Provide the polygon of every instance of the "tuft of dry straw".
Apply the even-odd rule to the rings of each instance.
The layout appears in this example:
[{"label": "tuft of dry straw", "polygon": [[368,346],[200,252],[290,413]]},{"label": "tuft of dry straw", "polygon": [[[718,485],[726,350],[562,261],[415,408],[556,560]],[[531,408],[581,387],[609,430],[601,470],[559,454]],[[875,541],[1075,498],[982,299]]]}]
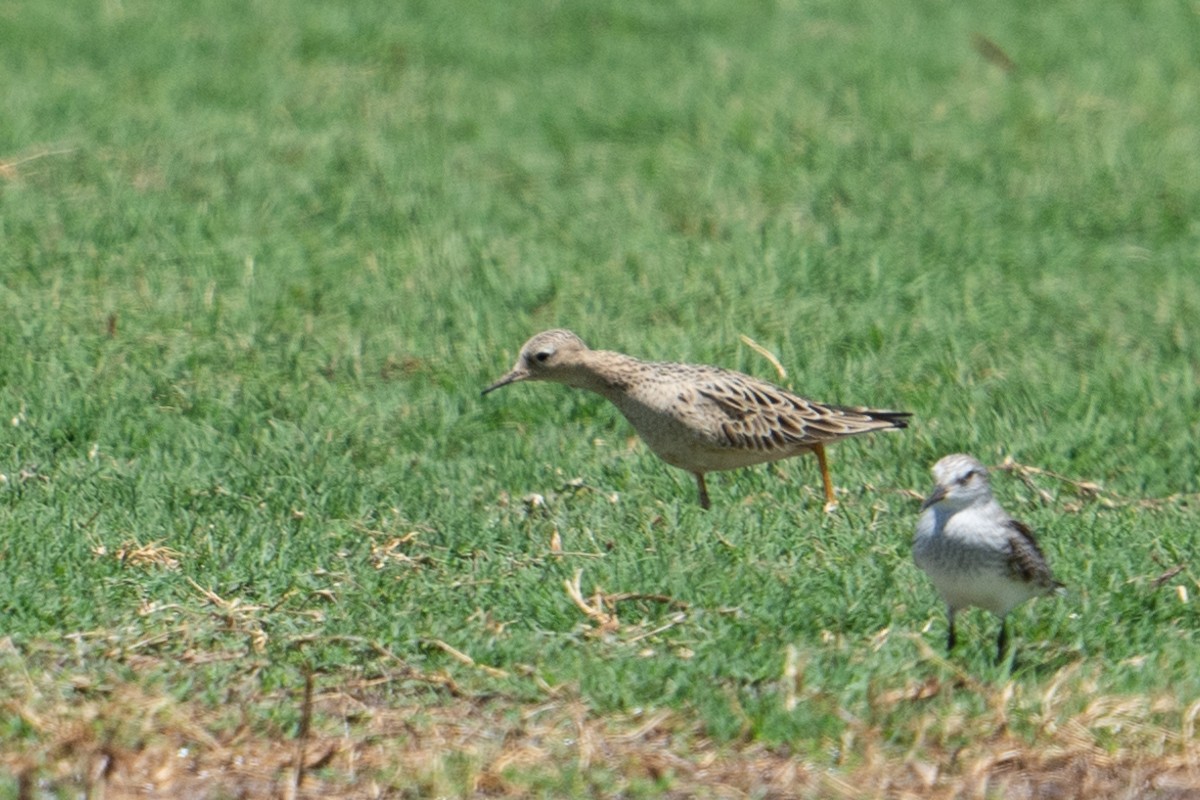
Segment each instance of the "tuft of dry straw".
[{"label": "tuft of dry straw", "polygon": [[134,538],[121,543],[111,554],[103,543],[93,544],[92,554],[99,558],[111,556],[125,566],[138,567],[159,567],[170,570],[178,569],[183,555],[174,549],[164,546],[158,541],[142,544]]},{"label": "tuft of dry straw", "polygon": [[577,569],[572,579],[564,579],[564,586],[568,596],[580,611],[595,624],[596,633],[606,633],[616,631],[620,626],[619,619],[615,613],[610,613],[604,610],[605,601],[603,593],[597,588],[594,593],[591,601],[585,600],[581,589],[582,569]]}]

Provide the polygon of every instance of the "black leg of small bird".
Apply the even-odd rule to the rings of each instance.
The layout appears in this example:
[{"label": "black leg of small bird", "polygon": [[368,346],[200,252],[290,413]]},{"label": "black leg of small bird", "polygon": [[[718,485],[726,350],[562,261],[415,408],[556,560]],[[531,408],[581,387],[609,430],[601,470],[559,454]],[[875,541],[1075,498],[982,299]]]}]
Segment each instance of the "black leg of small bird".
[{"label": "black leg of small bird", "polygon": [[1000,629],[997,641],[997,663],[1003,663],[1008,646],[1008,632],[1006,618],[1001,618],[1000,625]]},{"label": "black leg of small bird", "polygon": [[955,615],[955,609],[948,609],[948,627],[947,650],[948,653],[954,649],[956,642]]},{"label": "black leg of small bird", "polygon": [[708,493],[706,487],[706,481],[703,473],[694,473],[697,480],[700,506],[704,509],[709,509],[711,505]]}]

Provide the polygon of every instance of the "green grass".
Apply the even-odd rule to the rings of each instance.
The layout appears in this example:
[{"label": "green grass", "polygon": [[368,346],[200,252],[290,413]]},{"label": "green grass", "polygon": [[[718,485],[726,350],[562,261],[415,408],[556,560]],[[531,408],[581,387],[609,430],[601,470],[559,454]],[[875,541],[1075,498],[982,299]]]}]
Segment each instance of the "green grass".
[{"label": "green grass", "polygon": [[[0,556],[0,609],[7,649],[0,740],[42,765],[54,731],[31,722],[90,687],[129,683],[210,710],[241,704],[249,726],[267,738],[294,736],[302,673],[315,669],[319,688],[396,673],[398,657],[417,676],[447,675],[467,695],[535,705],[566,691],[598,717],[667,708],[723,748],[779,747],[825,769],[863,766],[838,748],[870,730],[886,759],[929,758],[971,742],[1003,706],[1012,732],[1035,749],[1060,742],[1038,714],[1081,715],[1096,696],[1146,699],[1125,726],[1179,732],[1196,698],[1200,453],[1200,222],[1200,15],[1181,2],[974,9],[935,3],[380,3],[204,2],[177,6],[129,0],[99,4],[11,2],[0,14],[0,348]],[[771,365],[739,340],[744,333],[777,354],[796,390],[818,399],[909,409],[909,431],[836,446],[830,455],[842,511],[824,516],[811,460],[712,476],[713,512],[698,510],[691,477],[656,460],[603,400],[552,385],[522,385],[479,398],[534,331],[570,326],[593,345],[650,358],[716,363],[775,379]],[[989,663],[995,621],[969,613],[957,653],[941,660],[944,617],[931,588],[909,560],[909,540],[931,462],[956,450],[998,465],[1006,457],[1104,488],[1099,501],[1047,476],[996,475],[1001,499],[1036,529],[1069,597],[1030,604],[1012,617],[1021,654],[1013,676]],[[658,793],[672,778],[626,776],[576,762],[523,783],[529,793]],[[581,592],[632,593],[604,632],[569,599],[563,582],[582,569]],[[381,708],[444,704],[447,698],[415,678],[378,689]],[[135,544],[171,548],[177,569],[116,557]],[[424,788],[469,792],[469,759]],[[944,687],[930,699],[886,702],[929,679]],[[971,44],[977,32],[1004,50],[1015,70]],[[1150,737],[1121,740],[1147,758],[1160,755]],[[460,662],[439,641],[504,674]],[[1063,676],[1062,700],[1038,705]],[[790,647],[800,675],[782,678]]]}]

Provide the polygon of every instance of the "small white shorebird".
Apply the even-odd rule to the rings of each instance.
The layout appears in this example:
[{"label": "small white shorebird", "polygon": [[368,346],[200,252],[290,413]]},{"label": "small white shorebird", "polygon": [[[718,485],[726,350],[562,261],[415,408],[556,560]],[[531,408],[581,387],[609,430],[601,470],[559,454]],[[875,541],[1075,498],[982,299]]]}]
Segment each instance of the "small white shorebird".
[{"label": "small white shorebird", "polygon": [[972,605],[986,609],[1000,617],[997,659],[1003,660],[1007,644],[1006,614],[1029,598],[1061,592],[1064,586],[1055,580],[1034,535],[1026,525],[1012,518],[992,495],[986,466],[967,454],[951,454],[940,459],[931,469],[937,484],[922,506],[913,543],[913,560],[929,576],[948,609],[948,650],[956,643],[955,612]]},{"label": "small white shorebird", "polygon": [[669,464],[690,472],[696,477],[701,507],[710,508],[704,473],[770,462],[812,451],[818,458],[828,510],[837,505],[825,455],[825,444],[872,431],[905,428],[909,413],[817,403],[750,376],[712,366],[643,361],[620,353],[590,349],[575,333],[560,329],[539,333],[525,343],[512,370],[484,390],[483,394],[522,380],[546,380],[596,392],[616,405],[653,452]]}]

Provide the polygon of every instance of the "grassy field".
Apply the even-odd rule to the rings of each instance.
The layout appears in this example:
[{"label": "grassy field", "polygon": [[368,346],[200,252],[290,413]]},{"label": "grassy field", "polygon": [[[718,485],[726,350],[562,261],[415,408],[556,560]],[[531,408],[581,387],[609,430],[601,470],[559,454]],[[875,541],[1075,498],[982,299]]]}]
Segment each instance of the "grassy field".
[{"label": "grassy field", "polygon": [[[563,3],[13,1],[0,8],[0,421],[0,797],[750,796],[755,797],[1200,797],[1200,608],[1200,216],[1200,13],[1194,3],[966,5],[927,2]],[[912,428],[830,448],[841,508],[826,516],[812,458],[710,476],[713,510],[699,510],[691,477],[656,460],[604,400],[555,385],[520,385],[480,398],[533,332],[569,326],[595,347],[742,369],[822,400],[911,410]],[[1036,530],[1068,596],[1029,604],[1011,616],[1019,652],[1013,669],[991,663],[995,620],[976,610],[963,616],[958,650],[946,657],[944,611],[908,551],[930,464],[957,450],[991,463],[1001,501]],[[778,358],[785,377],[744,336]]]}]

